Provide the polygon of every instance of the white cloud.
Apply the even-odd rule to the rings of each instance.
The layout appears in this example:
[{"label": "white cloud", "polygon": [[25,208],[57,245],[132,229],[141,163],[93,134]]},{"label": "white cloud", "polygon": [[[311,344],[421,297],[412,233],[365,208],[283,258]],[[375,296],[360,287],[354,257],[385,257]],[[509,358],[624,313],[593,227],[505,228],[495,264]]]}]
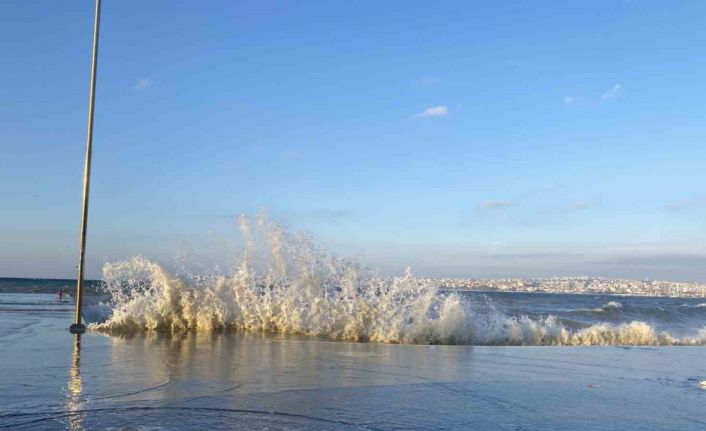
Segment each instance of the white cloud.
[{"label": "white cloud", "polygon": [[415,117],[420,118],[435,117],[444,116],[448,115],[449,110],[447,106],[443,105],[438,105],[440,106],[431,107],[424,110],[416,114]]},{"label": "white cloud", "polygon": [[148,78],[140,78],[137,82],[133,87],[133,89],[138,90],[143,90],[153,85],[154,81]]},{"label": "white cloud", "polygon": [[573,96],[566,96],[564,99],[564,104],[567,105],[571,105],[575,103],[576,102],[576,98]]},{"label": "white cloud", "polygon": [[667,204],[662,207],[664,210],[676,212],[687,212],[695,210],[703,210],[706,206],[706,198],[705,194],[700,196],[697,196],[684,200]]},{"label": "white cloud", "polygon": [[619,82],[618,84],[616,84],[610,89],[602,94],[601,98],[604,100],[612,99],[614,98],[620,93],[622,86]]}]

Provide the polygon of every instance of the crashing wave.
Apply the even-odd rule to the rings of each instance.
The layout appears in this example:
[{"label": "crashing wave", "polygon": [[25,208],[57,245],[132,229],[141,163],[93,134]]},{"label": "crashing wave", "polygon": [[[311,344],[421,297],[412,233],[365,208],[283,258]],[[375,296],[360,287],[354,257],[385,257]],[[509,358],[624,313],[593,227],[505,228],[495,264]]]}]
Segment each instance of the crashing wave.
[{"label": "crashing wave", "polygon": [[[644,345],[706,344],[706,328],[693,338],[677,338],[657,331],[646,323],[638,321],[616,325],[606,323],[570,331],[554,316],[535,319],[525,316],[511,317],[495,310],[479,310],[468,297],[442,291],[430,282],[417,279],[408,271],[403,277],[391,278],[379,277],[355,263],[332,255],[306,237],[290,235],[277,225],[261,217],[253,230],[247,219],[241,217],[240,224],[246,246],[244,256],[232,275],[222,276],[177,277],[156,263],[140,257],[104,266],[105,289],[112,297],[112,308],[88,327],[92,330],[109,332],[214,330],[221,329],[274,332],[324,337],[333,339],[396,343],[502,345]],[[264,256],[255,244],[265,243]],[[256,262],[265,262],[258,272]]]}]

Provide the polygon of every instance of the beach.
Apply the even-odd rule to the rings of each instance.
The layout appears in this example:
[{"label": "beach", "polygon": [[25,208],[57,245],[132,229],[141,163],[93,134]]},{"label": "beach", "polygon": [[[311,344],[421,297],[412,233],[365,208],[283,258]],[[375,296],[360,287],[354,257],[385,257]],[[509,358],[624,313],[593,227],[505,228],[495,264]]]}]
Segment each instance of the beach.
[{"label": "beach", "polygon": [[187,2],[36,2],[0,1],[4,58],[0,149],[0,431],[452,430],[573,431],[706,431],[706,158],[704,108],[706,57],[697,54],[705,43],[706,2],[330,2],[195,1]]},{"label": "beach", "polygon": [[[113,335],[91,331],[82,336],[79,343],[66,329],[72,318],[71,303],[53,304],[51,295],[37,294],[17,298],[3,293],[0,313],[3,372],[0,376],[0,428],[16,430],[91,430],[372,429],[376,430],[429,429],[612,430],[703,430],[706,424],[703,413],[706,391],[699,388],[699,381],[706,379],[706,349],[702,346],[674,347],[636,346],[586,346],[580,347],[415,345],[334,341],[322,338],[237,331],[193,331],[181,334],[153,332]],[[5,304],[19,298],[26,306]],[[33,297],[42,304],[26,305]]]}]

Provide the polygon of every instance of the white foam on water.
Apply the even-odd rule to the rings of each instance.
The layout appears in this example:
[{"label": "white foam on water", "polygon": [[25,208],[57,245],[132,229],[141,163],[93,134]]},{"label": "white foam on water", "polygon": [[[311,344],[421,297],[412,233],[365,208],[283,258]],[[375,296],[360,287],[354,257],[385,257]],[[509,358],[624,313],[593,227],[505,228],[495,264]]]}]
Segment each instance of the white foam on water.
[{"label": "white foam on water", "polygon": [[[511,345],[649,345],[706,344],[706,327],[692,338],[677,338],[665,333],[659,333],[648,323],[637,321],[615,325],[604,323],[571,332],[554,316],[534,319],[524,316],[507,316],[497,311],[478,313],[468,297],[441,291],[433,283],[415,278],[409,270],[401,277],[380,277],[355,262],[333,256],[304,235],[294,236],[262,216],[253,227],[245,217],[240,218],[240,228],[245,239],[245,252],[230,275],[177,277],[158,264],[140,257],[105,265],[104,270],[105,285],[113,300],[112,308],[101,306],[91,312],[96,312],[89,329],[110,332],[133,331],[207,331],[224,329],[275,332],[325,337],[333,339],[397,343]],[[605,305],[619,309],[620,303],[612,302]]]},{"label": "white foam on water", "polygon": [[602,313],[607,312],[614,312],[619,310],[622,308],[622,304],[620,302],[616,301],[609,301],[609,302],[600,307],[595,308],[591,311]]}]

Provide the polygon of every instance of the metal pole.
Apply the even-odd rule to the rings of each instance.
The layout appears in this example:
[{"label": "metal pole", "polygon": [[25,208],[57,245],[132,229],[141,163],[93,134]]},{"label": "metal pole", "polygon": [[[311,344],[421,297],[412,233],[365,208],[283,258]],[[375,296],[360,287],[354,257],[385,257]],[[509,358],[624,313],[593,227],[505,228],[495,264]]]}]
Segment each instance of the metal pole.
[{"label": "metal pole", "polygon": [[88,120],[87,129],[86,150],[84,170],[83,189],[83,197],[81,227],[80,252],[78,268],[76,300],[76,310],[75,323],[70,326],[69,330],[73,333],[80,333],[85,332],[86,328],[82,323],[82,308],[84,277],[84,265],[88,215],[92,148],[94,116],[94,109],[96,82],[98,51],[100,15],[101,0],[96,0],[95,5],[94,33],[90,82]]}]

